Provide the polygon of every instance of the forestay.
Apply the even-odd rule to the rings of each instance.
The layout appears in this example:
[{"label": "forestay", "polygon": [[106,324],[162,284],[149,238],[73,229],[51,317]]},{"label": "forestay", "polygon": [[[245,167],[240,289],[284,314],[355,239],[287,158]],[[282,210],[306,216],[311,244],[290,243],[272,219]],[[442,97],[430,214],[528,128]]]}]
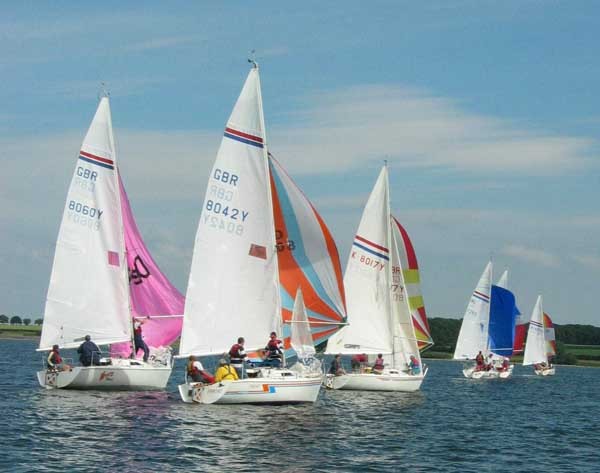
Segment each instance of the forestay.
[{"label": "forestay", "polygon": [[475,358],[479,351],[486,354],[488,347],[488,330],[491,292],[492,264],[490,261],[484,270],[474,291],[469,301],[462,323],[458,338],[454,355],[454,359],[466,360]]},{"label": "forestay", "polygon": [[370,354],[393,352],[393,320],[391,314],[390,287],[391,283],[389,270],[390,258],[389,237],[390,233],[389,224],[390,220],[387,167],[384,166],[368,199],[355,237],[344,277],[344,281],[349,325],[329,339],[327,353],[365,353]]},{"label": "forestay", "polygon": [[208,183],[196,237],[184,311],[184,319],[179,356],[193,354],[201,355],[225,353],[240,335],[245,336],[247,350],[262,348],[270,331],[280,332],[281,320],[277,278],[277,263],[263,116],[258,68],[253,68],[250,72],[228,122]]},{"label": "forestay", "polygon": [[105,344],[129,340],[131,336],[131,321],[129,313],[127,269],[124,259],[125,251],[117,174],[117,163],[108,97],[103,97],[100,101],[98,108],[83,143],[68,192],[57,242],[45,309],[44,321],[39,349],[46,350],[57,344],[64,348],[77,347],[81,342],[88,333],[97,344]]}]

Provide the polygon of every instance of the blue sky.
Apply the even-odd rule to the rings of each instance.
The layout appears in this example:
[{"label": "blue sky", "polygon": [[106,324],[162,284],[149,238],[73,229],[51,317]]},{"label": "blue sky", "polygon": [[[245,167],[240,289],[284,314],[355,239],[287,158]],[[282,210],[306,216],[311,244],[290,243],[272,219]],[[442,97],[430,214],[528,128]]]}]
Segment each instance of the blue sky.
[{"label": "blue sky", "polygon": [[34,315],[42,314],[59,221],[79,148],[95,109],[101,81],[108,84],[121,171],[142,235],[158,263],[180,290],[185,291],[193,242],[207,178],[229,114],[248,71],[247,56],[253,48],[260,63],[267,131],[271,150],[319,209],[336,239],[344,267],[363,206],[385,158],[389,161],[393,210],[411,236],[421,265],[423,292],[429,316],[462,317],[470,294],[491,254],[497,278],[505,267],[510,268],[510,285],[525,316],[529,317],[537,294],[544,295],[544,308],[559,323],[600,323],[595,297],[600,275],[600,168],[598,131],[600,127],[600,4],[590,1],[445,1],[434,2],[268,2],[101,2],[17,2],[0,6],[0,165],[0,263],[0,313]]}]

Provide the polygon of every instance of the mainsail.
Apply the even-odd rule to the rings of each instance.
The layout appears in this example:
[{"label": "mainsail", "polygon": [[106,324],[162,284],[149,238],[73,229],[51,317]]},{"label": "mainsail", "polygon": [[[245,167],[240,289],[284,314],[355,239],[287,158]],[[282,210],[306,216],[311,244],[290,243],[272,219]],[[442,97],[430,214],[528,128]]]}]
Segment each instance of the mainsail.
[{"label": "mainsail", "polygon": [[324,340],[344,323],[345,317],[343,288],[339,260],[333,239],[317,212],[277,162],[270,157],[267,150],[258,67],[254,66],[251,70],[230,117],[210,176],[196,238],[184,313],[180,356],[218,354],[226,352],[239,336],[245,337],[247,351],[263,348],[269,332],[283,333],[287,348],[290,342],[289,324],[283,324],[291,319],[295,293],[299,286],[305,296],[309,319],[313,324],[313,337],[318,341]]},{"label": "mainsail", "polygon": [[485,268],[473,293],[470,299],[464,316],[456,346],[454,355],[454,359],[466,360],[475,359],[479,351],[486,353],[488,349],[488,327],[490,315],[491,282],[492,276],[492,262],[490,261]]},{"label": "mainsail", "polygon": [[[139,318],[150,316],[143,325],[143,334],[144,340],[149,347],[154,348],[169,346],[178,338],[181,332],[183,312],[185,299],[181,293],[175,288],[161,271],[145,245],[134,218],[129,201],[122,180],[119,174],[119,186],[128,270],[131,312],[132,317]],[[131,343],[120,343],[111,346],[111,354],[127,357],[131,354]]]},{"label": "mainsail", "polygon": [[131,321],[129,311],[129,296],[123,225],[121,215],[117,163],[108,97],[103,97],[83,142],[68,193],[58,237],[46,303],[42,333],[38,349],[46,350],[57,344],[64,348],[77,347],[87,334],[98,344],[106,344],[131,340]]},{"label": "mainsail", "polygon": [[542,296],[540,295],[537,299],[533,309],[529,325],[523,360],[523,365],[529,365],[547,362],[547,350],[545,337],[544,316],[542,305]]}]

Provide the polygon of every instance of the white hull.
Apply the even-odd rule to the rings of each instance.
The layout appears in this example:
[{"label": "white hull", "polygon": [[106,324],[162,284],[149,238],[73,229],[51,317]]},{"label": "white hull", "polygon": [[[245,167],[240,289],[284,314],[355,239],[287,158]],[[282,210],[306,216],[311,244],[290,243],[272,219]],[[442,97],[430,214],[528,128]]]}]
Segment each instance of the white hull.
[{"label": "white hull", "polygon": [[106,390],[156,390],[165,388],[172,370],[172,366],[154,365],[137,360],[111,359],[111,364],[85,367],[73,367],[71,371],[52,372],[45,370],[36,372],[40,386],[50,389]]},{"label": "white hull", "polygon": [[178,387],[183,402],[198,402],[208,404],[212,403],[221,404],[281,404],[304,403],[314,403],[317,399],[322,381],[322,375],[311,377],[299,376],[287,369],[264,369],[259,371],[258,376],[234,381],[224,381],[219,384],[211,385],[205,393],[198,393],[198,383],[183,384]]},{"label": "white hull", "polygon": [[463,374],[466,378],[473,379],[505,379],[511,377],[514,366],[512,363],[506,371],[498,371],[495,369],[490,369],[489,371],[479,370],[481,371],[476,371],[474,366],[463,369]]},{"label": "white hull", "polygon": [[331,375],[327,375],[325,382],[325,386],[331,389],[338,390],[384,391],[393,392],[413,392],[419,390],[422,383],[427,373],[427,368],[423,374],[415,375],[410,375],[404,372],[394,370],[380,374],[364,373],[350,373],[338,376]]},{"label": "white hull", "polygon": [[535,370],[534,370],[536,375],[543,376],[554,376],[555,374],[555,368],[547,368],[549,369]]}]

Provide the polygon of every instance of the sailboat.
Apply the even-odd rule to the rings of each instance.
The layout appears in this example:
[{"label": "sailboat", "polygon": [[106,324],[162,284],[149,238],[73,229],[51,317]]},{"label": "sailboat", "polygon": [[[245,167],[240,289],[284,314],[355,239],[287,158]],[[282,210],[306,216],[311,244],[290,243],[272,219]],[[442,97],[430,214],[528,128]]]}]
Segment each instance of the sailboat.
[{"label": "sailboat", "polygon": [[464,367],[463,372],[465,377],[474,379],[499,378],[507,378],[511,376],[514,366],[505,364],[504,360],[511,356],[513,352],[515,322],[518,311],[513,293],[500,286],[491,284],[493,266],[491,260],[486,266],[470,299],[461,326],[454,354],[454,360],[475,360],[479,353],[483,354],[484,360],[488,363],[488,367],[473,365]]},{"label": "sailboat", "polygon": [[[78,347],[88,334],[97,345],[113,345],[115,351],[110,357],[102,358],[98,366],[78,366],[69,371],[44,370],[37,372],[38,384],[47,388],[120,390],[125,389],[143,390],[165,388],[172,369],[172,359],[168,346],[179,334],[181,320],[170,315],[182,312],[183,298],[161,273],[149,254],[139,234],[119,175],[108,95],[101,98],[96,112],[82,145],[68,193],[58,237],[46,303],[41,337],[38,351],[49,350],[56,344],[65,349]],[[148,325],[156,325],[162,336],[153,335],[154,330],[147,330],[146,340],[152,351],[148,362],[118,355],[120,350],[129,357],[132,340],[132,317],[158,315],[167,318],[149,321]],[[162,305],[156,301],[164,297]],[[144,285],[137,283],[140,278]]]},{"label": "sailboat", "polygon": [[[291,321],[296,290],[300,288],[304,296],[314,342],[321,343],[345,324],[345,307],[343,283],[337,249],[329,231],[319,214],[277,161],[268,151],[265,129],[258,65],[252,61],[252,67],[226,126],[223,139],[210,175],[197,232],[186,299],[179,357],[226,354],[238,337],[244,337],[246,352],[263,349],[271,331],[283,336],[286,349],[290,349]],[[243,379],[221,383],[227,388],[220,398],[210,400],[217,403],[284,403],[315,402],[319,392],[322,376],[306,376],[288,368],[259,367],[247,370]],[[178,387],[184,402],[193,402],[195,392],[203,388],[194,383],[185,382]]]},{"label": "sailboat", "polygon": [[546,376],[555,375],[555,368],[551,364],[549,358],[553,357],[556,353],[556,345],[553,325],[550,317],[542,311],[542,296],[540,295],[537,300],[532,313],[527,336],[523,361],[523,366],[534,365],[534,370],[536,375]]},{"label": "sailboat", "polygon": [[344,278],[347,299],[348,325],[330,339],[327,348],[328,354],[342,354],[391,355],[391,364],[380,373],[370,372],[347,373],[340,375],[328,375],[326,386],[333,389],[388,391],[414,391],[419,389],[426,374],[426,370],[412,375],[408,368],[411,355],[421,364],[419,342],[415,334],[413,314],[423,305],[420,297],[411,300],[410,291],[407,298],[400,289],[418,285],[418,272],[409,269],[402,271],[403,266],[402,259],[406,257],[407,246],[403,237],[404,230],[390,212],[388,172],[386,164],[382,169],[365,207],[352,247]]}]

